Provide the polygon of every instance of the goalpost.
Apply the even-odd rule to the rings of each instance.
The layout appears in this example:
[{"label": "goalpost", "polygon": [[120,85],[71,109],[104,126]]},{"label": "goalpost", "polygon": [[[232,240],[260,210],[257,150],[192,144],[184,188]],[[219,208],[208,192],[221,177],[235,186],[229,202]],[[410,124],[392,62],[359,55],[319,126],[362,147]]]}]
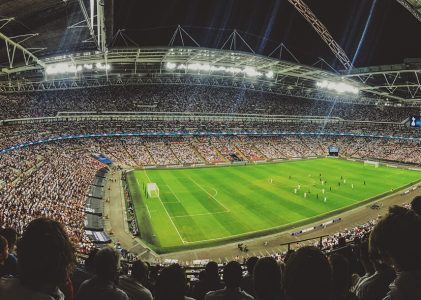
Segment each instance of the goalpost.
[{"label": "goalpost", "polygon": [[159,196],[159,189],[156,183],[147,183],[147,189],[146,187],[147,194],[149,198],[158,198]]},{"label": "goalpost", "polygon": [[379,167],[380,163],[378,162],[366,160],[365,162],[364,160],[364,166],[373,166],[377,168]]}]

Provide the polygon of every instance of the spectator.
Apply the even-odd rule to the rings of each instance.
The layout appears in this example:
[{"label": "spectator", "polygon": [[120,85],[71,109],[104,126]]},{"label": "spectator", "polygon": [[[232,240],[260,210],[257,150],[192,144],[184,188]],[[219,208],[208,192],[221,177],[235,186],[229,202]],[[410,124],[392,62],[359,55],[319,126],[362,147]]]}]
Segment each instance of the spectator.
[{"label": "spectator", "polygon": [[131,269],[131,276],[123,276],[120,278],[119,285],[122,290],[126,292],[130,300],[152,300],[153,298],[151,292],[144,286],[147,281],[148,275],[148,268],[146,264],[139,260],[133,262]]},{"label": "spectator", "polygon": [[366,278],[363,279],[356,290],[356,293],[359,299],[360,300],[381,300],[385,297],[389,290],[390,283],[394,280],[396,276],[394,270],[389,266],[383,263],[381,258],[375,248],[371,248],[370,259],[375,269],[375,273]]},{"label": "spectator", "polygon": [[[0,270],[2,270],[4,266],[9,254],[8,249],[8,245],[7,241],[4,237],[0,235]],[[3,275],[0,276],[1,278]]]},{"label": "spectator", "polygon": [[332,269],[332,279],[333,277],[332,286],[332,292],[333,296],[332,299],[339,300],[354,300],[359,299],[355,295],[349,291],[351,286],[351,274],[349,266],[349,261],[343,256],[338,254],[334,254],[328,258]]},{"label": "spectator", "polygon": [[389,300],[401,299],[410,300],[421,299],[421,290],[420,286],[421,278],[421,218],[413,211],[402,207],[394,206],[389,209],[389,213],[375,226],[370,236],[370,252],[377,251],[384,262],[394,268],[396,272],[396,278],[390,286],[390,291],[384,299]]},{"label": "spectator", "polygon": [[17,259],[14,253],[14,250],[17,238],[17,234],[15,230],[12,228],[5,228],[0,230],[0,236],[2,236],[7,240],[8,246],[8,255],[4,264],[0,269],[0,277],[7,275],[10,275],[15,276],[17,273]]},{"label": "spectator", "polygon": [[253,281],[253,271],[256,264],[259,259],[256,257],[251,257],[247,260],[246,265],[247,269],[247,273],[242,279],[240,287],[247,293],[253,296],[255,296]]},{"label": "spectator", "polygon": [[416,212],[420,217],[421,215],[421,196],[417,196],[412,200],[411,205],[411,209]]},{"label": "spectator", "polygon": [[255,296],[257,300],[278,300],[282,299],[281,280],[281,271],[280,267],[275,260],[271,257],[265,257],[259,259],[255,265],[253,274],[254,282],[254,286]]},{"label": "spectator", "polygon": [[212,261],[206,264],[205,269],[204,278],[198,282],[194,288],[193,294],[196,300],[202,300],[209,291],[214,291],[223,288],[220,277],[219,273],[218,264]]},{"label": "spectator", "polygon": [[187,297],[185,295],[187,291],[187,282],[186,275],[184,270],[179,264],[174,264],[170,266],[163,269],[157,279],[155,290],[155,300],[194,300],[193,298]]},{"label": "spectator", "polygon": [[286,300],[302,300],[315,299],[326,300],[330,299],[331,291],[331,269],[327,258],[319,249],[311,246],[306,246],[297,250],[294,255],[291,256],[286,264],[284,282],[284,288]]},{"label": "spectator", "polygon": [[359,260],[364,270],[364,275],[360,276],[358,274],[354,274],[355,279],[352,286],[351,291],[352,292],[356,293],[356,292],[359,288],[360,284],[367,278],[374,274],[374,267],[369,257],[368,248],[368,240],[365,240],[360,243],[358,247]]},{"label": "spectator", "polygon": [[99,252],[98,248],[94,248],[89,252],[88,256],[84,262],[84,266],[78,266],[73,273],[72,279],[73,285],[74,290],[77,291],[79,290],[80,286],[84,281],[94,277],[95,272],[94,261],[95,255]]},{"label": "spectator", "polygon": [[198,277],[198,281],[194,284],[193,288],[192,293],[193,298],[197,300],[203,300],[205,295],[208,291],[206,291],[206,272],[207,271],[203,270],[201,272],[200,270]]},{"label": "spectator", "polygon": [[44,218],[38,218],[29,223],[17,245],[18,268],[19,278],[4,278],[0,279],[0,299],[16,300],[27,299],[36,299],[61,300],[65,298],[58,286],[65,285],[73,268],[75,261],[74,249],[63,226],[59,222]]},{"label": "spectator", "polygon": [[254,299],[253,297],[240,289],[240,285],[242,277],[242,270],[241,265],[237,262],[231,260],[224,268],[223,275],[223,279],[225,284],[225,288],[207,293],[204,300],[229,300],[233,299],[244,300]]},{"label": "spectator", "polygon": [[87,280],[82,283],[76,295],[76,300],[104,299],[105,300],[127,300],[129,299],[126,293],[117,287],[119,263],[119,253],[115,250],[106,246],[96,254],[94,259],[95,277]]}]

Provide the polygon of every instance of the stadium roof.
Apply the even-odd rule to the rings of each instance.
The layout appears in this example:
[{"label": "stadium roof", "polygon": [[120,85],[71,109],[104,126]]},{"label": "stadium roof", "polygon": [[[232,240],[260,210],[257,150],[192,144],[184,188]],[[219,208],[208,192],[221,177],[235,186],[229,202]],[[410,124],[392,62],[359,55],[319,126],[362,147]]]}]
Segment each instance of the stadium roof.
[{"label": "stadium roof", "polygon": [[421,22],[421,0],[396,0],[405,7],[410,12]]},{"label": "stadium roof", "polygon": [[[319,58],[314,66],[307,66],[299,62],[282,42],[271,54],[284,52],[283,56],[270,57],[254,54],[261,53],[247,43],[247,37],[235,30],[227,33],[218,49],[203,48],[196,40],[200,35],[189,34],[190,30],[179,27],[164,39],[170,38],[170,47],[140,47],[130,48],[137,44],[121,30],[117,30],[113,36],[107,36],[105,43],[109,46],[109,50],[99,51],[99,31],[95,28],[98,17],[94,17],[95,21],[89,18],[89,0],[5,0],[0,3],[1,14],[8,17],[0,17],[0,37],[7,43],[0,43],[0,88],[7,91],[73,87],[119,83],[146,83],[145,79],[158,82],[163,80],[168,83],[183,80],[196,79],[203,84],[218,80],[235,85],[247,84],[248,88],[262,89],[282,93],[300,92],[295,96],[322,98],[340,101],[355,101],[375,103],[396,103],[417,104],[421,99],[421,88],[419,77],[421,66],[415,62],[383,67],[359,68],[338,74],[325,60]],[[211,68],[222,67],[250,67],[259,72],[273,72],[274,78],[246,76],[244,72],[223,74],[213,71],[205,75],[202,69],[195,73],[177,68],[195,63],[208,64]],[[323,92],[315,88],[316,83],[327,79],[337,82],[346,81],[362,90],[360,97]],[[64,74],[48,74],[47,68],[61,62],[69,66],[82,68],[81,72],[68,72]],[[112,0],[105,2],[104,13],[105,19],[112,20],[115,11]],[[420,10],[419,0],[396,0],[413,9]],[[104,68],[89,70],[82,65],[94,65],[99,64]],[[121,49],[115,41],[121,36],[126,48]],[[176,69],[170,70],[164,66],[168,63],[178,64]],[[104,27],[110,27],[110,32],[116,29],[112,22],[107,22]],[[116,23],[121,23],[121,15],[116,18]],[[324,43],[317,37],[319,44]]]}]

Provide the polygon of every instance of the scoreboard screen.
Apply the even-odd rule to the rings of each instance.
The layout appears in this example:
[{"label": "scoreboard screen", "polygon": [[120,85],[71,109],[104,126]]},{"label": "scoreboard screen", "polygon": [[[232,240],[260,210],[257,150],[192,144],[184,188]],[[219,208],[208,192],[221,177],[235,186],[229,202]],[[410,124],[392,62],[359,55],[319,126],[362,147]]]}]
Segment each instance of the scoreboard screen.
[{"label": "scoreboard screen", "polygon": [[410,127],[421,127],[421,116],[413,116],[411,117],[410,118]]},{"label": "scoreboard screen", "polygon": [[335,156],[335,157],[339,156],[339,147],[331,145],[331,146],[328,147],[329,156]]},{"label": "scoreboard screen", "polygon": [[339,148],[336,146],[329,146],[329,150],[328,148],[329,153],[335,153],[339,152]]}]

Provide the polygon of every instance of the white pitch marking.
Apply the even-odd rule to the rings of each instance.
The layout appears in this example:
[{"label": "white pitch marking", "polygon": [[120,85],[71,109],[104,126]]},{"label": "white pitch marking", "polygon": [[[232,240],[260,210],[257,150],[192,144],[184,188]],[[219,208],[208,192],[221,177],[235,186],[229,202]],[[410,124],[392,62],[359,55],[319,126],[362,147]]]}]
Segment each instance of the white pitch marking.
[{"label": "white pitch marking", "polygon": [[175,218],[190,217],[198,216],[213,215],[218,214],[229,213],[229,211],[223,211],[223,212],[207,213],[191,214],[182,215],[174,216],[171,218]]},{"label": "white pitch marking", "polygon": [[175,193],[173,191],[169,185],[166,185],[170,191],[175,197],[177,199],[178,203],[181,203],[180,199],[179,199]]},{"label": "white pitch marking", "polygon": [[191,181],[201,189],[207,194],[211,197],[221,206],[227,211],[225,212],[227,212],[231,211],[227,208],[213,196],[203,188],[203,187],[190,177],[188,177]]},{"label": "white pitch marking", "polygon": [[151,220],[152,218],[152,217],[149,209],[147,204],[145,202],[145,205],[147,209],[148,214],[150,218]]},{"label": "white pitch marking", "polygon": [[[175,229],[179,236],[179,237],[183,244],[187,243],[186,242],[182,237],[178,229],[165,206],[159,195],[158,197],[159,199],[161,204],[163,207],[167,215]],[[145,170],[145,174],[148,178],[149,182],[151,182],[151,181]]]}]

